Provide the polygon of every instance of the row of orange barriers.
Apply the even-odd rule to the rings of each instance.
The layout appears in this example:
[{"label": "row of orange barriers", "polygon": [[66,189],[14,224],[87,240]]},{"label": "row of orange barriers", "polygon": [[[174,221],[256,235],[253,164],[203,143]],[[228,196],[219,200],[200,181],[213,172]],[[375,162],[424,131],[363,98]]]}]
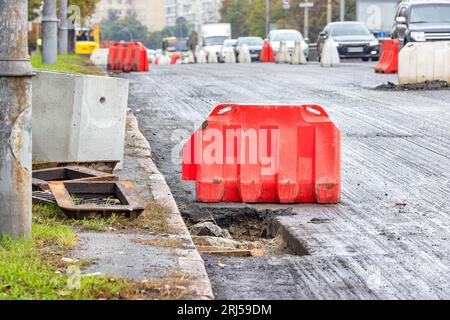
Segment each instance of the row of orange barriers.
[{"label": "row of orange barriers", "polygon": [[149,72],[149,60],[147,55],[147,51],[144,45],[138,42],[131,42],[127,43],[123,42],[119,43],[115,42],[109,49],[107,69],[112,71],[133,72]]}]

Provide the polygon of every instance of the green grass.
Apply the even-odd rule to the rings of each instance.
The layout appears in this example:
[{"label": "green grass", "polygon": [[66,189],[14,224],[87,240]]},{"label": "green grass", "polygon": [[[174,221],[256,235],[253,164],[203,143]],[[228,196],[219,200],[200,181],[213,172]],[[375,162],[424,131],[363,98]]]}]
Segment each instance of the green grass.
[{"label": "green grass", "polygon": [[112,229],[124,227],[127,223],[127,219],[113,214],[110,218],[95,217],[78,220],[68,219],[64,214],[58,207],[57,205],[51,204],[45,205],[34,205],[33,210],[39,218],[47,220],[52,220],[57,223],[69,226],[75,227],[79,227],[84,230],[93,231],[103,232],[112,230]]},{"label": "green grass", "polygon": [[[125,227],[136,228],[136,222],[130,222],[126,219],[114,216],[108,219],[95,218],[77,221],[66,218],[60,209],[55,205],[33,205],[32,239],[13,240],[6,238],[0,241],[0,300],[78,300],[111,299],[183,299],[188,293],[187,286],[192,282],[191,278],[174,274],[157,280],[146,280],[139,282],[105,276],[97,276],[81,275],[81,270],[93,261],[71,259],[71,251],[77,243],[76,227],[104,232],[112,227]],[[165,211],[163,207],[154,205],[149,209],[159,217]],[[138,223],[148,222],[150,230],[155,227],[152,220],[145,220]]]},{"label": "green grass", "polygon": [[92,64],[88,58],[76,55],[62,55],[58,56],[57,63],[53,65],[47,64],[42,64],[42,58],[40,54],[36,56],[31,58],[31,62],[34,69],[37,70],[55,71],[69,73],[75,73],[93,75],[106,75],[105,71],[99,67]]},{"label": "green grass", "polygon": [[82,266],[82,262],[66,262],[63,258],[67,256],[72,246],[76,243],[77,237],[75,231],[72,227],[59,223],[56,217],[50,217],[34,216],[32,230],[33,234],[32,239],[12,240],[6,238],[0,241],[0,300],[27,300],[80,299],[84,300],[97,299],[119,299],[124,297],[127,293],[132,292],[133,284],[124,280],[110,278],[102,276],[76,276],[75,279],[79,279],[79,286],[72,288],[68,285],[68,280],[72,278],[67,272],[71,267],[77,270]]}]

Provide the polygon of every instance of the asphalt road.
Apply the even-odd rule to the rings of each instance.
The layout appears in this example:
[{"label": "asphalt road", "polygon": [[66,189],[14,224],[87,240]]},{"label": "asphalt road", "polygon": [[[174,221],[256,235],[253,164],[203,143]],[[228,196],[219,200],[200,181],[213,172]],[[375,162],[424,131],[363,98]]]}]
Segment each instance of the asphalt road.
[{"label": "asphalt road", "polygon": [[[196,65],[154,66],[149,74],[133,74],[124,76],[131,80],[130,98],[129,102],[140,122],[140,127],[152,147],[155,161],[167,180],[179,205],[185,207],[193,203],[195,197],[193,183],[180,181],[181,166],[172,161],[173,148],[179,146],[179,138],[195,130],[217,103],[316,103],[324,106],[334,121],[342,131],[342,203],[338,205],[294,205],[295,216],[278,218],[279,222],[308,249],[309,256],[256,257],[247,259],[223,258],[204,257],[216,297],[222,299],[361,299],[450,298],[450,91],[421,91],[391,92],[373,90],[380,84],[396,80],[395,75],[380,75],[373,72],[373,63],[347,62],[335,68],[325,69],[314,63],[303,66],[264,64],[238,65]],[[311,223],[312,218],[318,218],[325,223]]]}]

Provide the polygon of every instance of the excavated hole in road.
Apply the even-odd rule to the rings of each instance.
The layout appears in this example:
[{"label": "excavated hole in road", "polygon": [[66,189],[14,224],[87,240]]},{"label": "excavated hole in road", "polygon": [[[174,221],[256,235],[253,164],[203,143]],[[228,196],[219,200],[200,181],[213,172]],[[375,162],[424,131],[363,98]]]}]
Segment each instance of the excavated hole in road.
[{"label": "excavated hole in road", "polygon": [[286,231],[274,218],[278,216],[294,215],[292,208],[280,209],[258,209],[251,207],[238,207],[228,206],[222,207],[199,204],[192,204],[188,206],[180,206],[180,210],[187,225],[192,235],[193,226],[199,223],[209,222],[220,227],[231,235],[232,240],[226,238],[193,234],[192,237],[200,253],[221,256],[237,256],[241,257],[260,256],[272,256],[288,254],[291,255],[309,255],[306,249],[297,239],[292,239]]}]

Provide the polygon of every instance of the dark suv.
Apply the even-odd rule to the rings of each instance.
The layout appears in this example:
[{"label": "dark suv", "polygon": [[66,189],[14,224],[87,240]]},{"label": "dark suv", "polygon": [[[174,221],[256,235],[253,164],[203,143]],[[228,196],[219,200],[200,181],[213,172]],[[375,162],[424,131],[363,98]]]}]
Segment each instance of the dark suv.
[{"label": "dark suv", "polygon": [[392,38],[399,39],[400,47],[403,47],[406,43],[411,42],[438,41],[450,41],[450,1],[445,1],[441,0],[435,1],[403,1],[399,6],[395,18],[392,34]]}]

